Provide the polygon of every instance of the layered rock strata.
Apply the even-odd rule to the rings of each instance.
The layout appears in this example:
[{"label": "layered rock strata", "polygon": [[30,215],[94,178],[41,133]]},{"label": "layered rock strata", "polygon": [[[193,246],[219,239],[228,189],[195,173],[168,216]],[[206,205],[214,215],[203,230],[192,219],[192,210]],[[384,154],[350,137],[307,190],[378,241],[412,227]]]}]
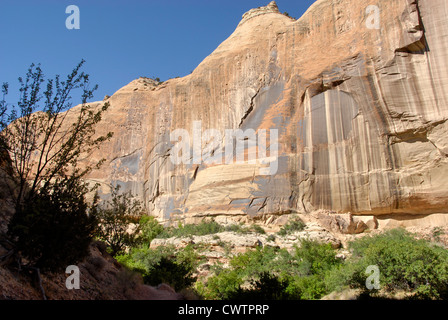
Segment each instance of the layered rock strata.
[{"label": "layered rock strata", "polygon": [[[169,80],[161,84],[140,77],[107,98],[111,105],[97,133],[114,132],[114,138],[92,157],[92,162],[104,156],[107,161],[100,171],[93,173],[90,179],[103,184],[103,192],[107,193],[109,184],[119,184],[142,200],[149,211],[162,220],[179,219],[197,220],[205,217],[256,217],[294,212],[305,213],[322,209],[358,215],[423,215],[448,212],[448,122],[448,2],[439,0],[319,0],[297,21],[280,13],[275,3],[248,12],[232,34],[188,76]],[[256,156],[254,161],[234,161],[207,163],[207,158],[223,152],[226,132],[230,129],[253,130],[257,133],[267,132],[264,154],[259,146],[248,143],[234,155]],[[171,160],[178,142],[169,136],[177,129],[188,131],[190,139],[183,163],[176,164]],[[274,164],[268,159],[278,147],[275,170],[266,175],[266,168]],[[220,139],[207,139],[206,129],[213,129],[221,134]],[[251,137],[233,137],[234,144],[247,142]],[[273,138],[273,129],[279,135],[276,142]],[[207,147],[200,162],[195,161]]]}]

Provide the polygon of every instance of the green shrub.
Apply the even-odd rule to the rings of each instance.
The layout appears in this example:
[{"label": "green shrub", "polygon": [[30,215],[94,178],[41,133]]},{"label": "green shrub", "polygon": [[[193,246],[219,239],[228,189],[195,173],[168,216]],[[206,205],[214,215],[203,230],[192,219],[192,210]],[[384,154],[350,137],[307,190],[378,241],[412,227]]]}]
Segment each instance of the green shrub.
[{"label": "green shrub", "polygon": [[219,224],[213,220],[211,221],[207,221],[203,220],[198,224],[186,224],[184,225],[180,223],[177,228],[173,227],[169,227],[164,229],[165,230],[156,237],[160,238],[183,237],[194,236],[201,236],[205,235],[214,234],[224,231],[224,227]]},{"label": "green shrub", "polygon": [[[293,252],[269,246],[260,247],[234,256],[230,259],[228,268],[218,264],[210,267],[211,275],[206,281],[197,281],[193,275],[201,259],[194,246],[189,244],[185,249],[177,250],[171,246],[150,249],[144,246],[132,249],[129,254],[117,257],[118,260],[129,268],[140,272],[146,284],[156,285],[163,282],[169,283],[177,290],[189,287],[195,282],[194,288],[203,299],[299,299],[319,299],[333,291],[338,291],[348,288],[361,289],[361,297],[377,297],[378,290],[367,290],[366,279],[371,274],[366,274],[367,267],[373,265],[379,267],[381,291],[391,294],[404,291],[410,294],[413,299],[448,299],[448,251],[425,240],[418,240],[413,235],[402,230],[392,230],[383,234],[363,237],[350,243],[351,256],[344,261],[336,257],[336,250],[329,245],[303,239]],[[204,222],[198,226],[179,226],[179,235],[188,230],[201,234],[223,229],[216,222]],[[283,228],[286,233],[303,228],[303,224],[296,219]],[[234,225],[235,230],[250,230],[240,225]]]},{"label": "green shrub", "polygon": [[176,291],[186,288],[190,287],[196,280],[196,278],[192,276],[192,270],[188,262],[182,261],[177,261],[163,255],[156,265],[152,268],[151,272],[146,273],[143,278],[145,283],[154,286],[164,283],[171,285]]},{"label": "green shrub", "polygon": [[286,290],[289,284],[289,279],[282,279],[278,276],[267,272],[262,272],[257,279],[250,279],[250,287],[238,290],[237,294],[232,298],[242,300],[287,300],[295,298]]},{"label": "green shrub", "polygon": [[141,218],[138,224],[140,233],[137,235],[136,242],[141,245],[145,245],[149,247],[152,240],[156,238],[160,234],[165,230],[154,217],[145,215],[141,217]]},{"label": "green shrub", "polygon": [[17,249],[27,261],[28,266],[36,267],[43,270],[58,271],[65,269],[69,265],[75,264],[89,255],[89,247],[98,223],[95,216],[88,213],[88,205],[85,199],[88,189],[85,184],[75,177],[70,177],[63,179],[59,179],[40,189],[38,193],[24,205],[18,207],[18,210],[9,223],[9,234]]},{"label": "green shrub", "polygon": [[324,275],[320,274],[314,274],[307,276],[296,276],[288,282],[288,286],[285,291],[289,295],[293,297],[298,300],[315,300],[319,299],[326,294],[329,293],[325,285]]},{"label": "green shrub", "polygon": [[230,267],[226,269],[221,268],[215,269],[214,275],[208,279],[207,283],[200,284],[200,294],[207,299],[318,299],[329,292],[326,286],[325,279],[327,272],[341,263],[335,256],[337,252],[329,245],[304,240],[299,248],[292,254],[285,249],[279,249],[268,246],[234,256],[230,261]]},{"label": "green shrub", "polygon": [[155,249],[151,249],[147,247],[143,246],[131,250],[129,254],[120,255],[116,257],[117,261],[125,266],[130,270],[137,271],[142,274],[145,284],[155,286],[165,282],[170,285],[177,291],[190,287],[197,279],[192,275],[200,262],[200,257],[190,245],[183,249],[177,250],[172,246],[160,247]]},{"label": "green shrub", "polygon": [[119,193],[120,186],[118,184],[112,191],[110,200],[105,202],[103,205],[96,208],[95,213],[99,220],[100,226],[97,231],[96,235],[97,239],[106,243],[112,256],[115,256],[130,247],[136,245],[138,236],[140,231],[138,224],[144,213],[141,204],[138,200],[133,199],[131,192],[123,193]]},{"label": "green shrub", "polygon": [[157,238],[185,237],[196,236],[200,236],[214,234],[226,231],[233,232],[241,234],[246,234],[252,232],[261,234],[265,234],[265,230],[261,227],[255,224],[249,227],[247,227],[241,224],[233,224],[226,226],[221,225],[214,220],[208,221],[203,220],[198,224],[185,224],[179,223],[178,227],[168,227],[158,234]]},{"label": "green shrub", "polygon": [[301,219],[297,218],[296,219],[288,221],[288,223],[282,226],[279,232],[278,231],[278,235],[283,236],[293,233],[297,231],[303,231],[306,225]]},{"label": "green shrub", "polygon": [[[371,265],[378,266],[380,273],[380,285],[382,290],[390,295],[402,290],[417,299],[439,299],[448,297],[448,251],[441,247],[436,246],[425,240],[419,240],[404,230],[396,229],[383,234],[370,237],[365,237],[355,241],[350,246],[353,251],[353,258],[348,261],[341,270],[332,274],[330,287],[348,285],[352,287],[361,289],[365,295],[372,296],[378,293],[375,289],[370,291],[366,288],[366,268]],[[339,275],[339,285],[337,279]]]},{"label": "green shrub", "polygon": [[286,290],[289,295],[297,298],[298,299],[310,300],[319,299],[324,295],[330,293],[330,292],[326,285],[326,278],[328,273],[332,270],[337,268],[342,263],[340,259],[336,258],[336,251],[332,248],[330,244],[322,244],[314,241],[306,240],[302,240],[300,247],[296,247],[295,253],[293,257],[297,262],[295,270],[291,275],[288,286]]},{"label": "green shrub", "polygon": [[303,275],[309,275],[320,274],[328,270],[341,263],[341,262],[336,256],[336,252],[330,244],[322,244],[314,241],[306,240],[301,240],[301,247],[296,247],[295,256],[296,259],[301,262],[300,273]]},{"label": "green shrub", "polygon": [[432,239],[433,237],[434,241],[439,242],[441,241],[441,236],[445,234],[445,233],[442,227],[434,227],[432,231]]},{"label": "green shrub", "polygon": [[248,251],[243,254],[239,254],[233,257],[230,261],[230,267],[238,271],[242,278],[249,279],[252,277],[257,277],[264,273],[268,272],[273,273],[277,272],[284,274],[291,272],[295,262],[292,257],[286,249],[279,249],[268,246],[262,248],[257,246],[257,249]]},{"label": "green shrub", "polygon": [[[18,262],[19,270],[23,261],[30,268],[39,268],[57,271],[81,260],[89,253],[88,248],[97,224],[94,215],[90,214],[85,195],[90,191],[82,180],[93,170],[99,168],[106,159],[89,159],[90,164],[79,165],[81,161],[113,136],[111,132],[103,136],[99,136],[95,129],[100,122],[109,105],[89,106],[87,101],[92,99],[98,86],[90,84],[89,75],[80,70],[86,61],[82,60],[65,79],[57,75],[52,79],[46,79],[40,65],[31,64],[24,78],[19,77],[20,98],[16,103],[7,103],[8,84],[4,83],[1,90],[4,97],[0,100],[0,162],[6,161],[11,164],[6,170],[2,170],[2,177],[8,184],[15,215],[8,224],[9,240],[15,247],[13,261]],[[72,109],[73,103],[71,96],[74,94],[82,99],[76,103],[81,107]],[[40,271],[36,273],[40,279]]]},{"label": "green shrub", "polygon": [[225,227],[225,231],[238,233],[239,234],[246,234],[250,232],[250,230],[246,227],[241,224],[231,224]]},{"label": "green shrub", "polygon": [[261,227],[262,226],[256,225],[255,224],[251,226],[250,230],[251,230],[256,233],[261,234],[266,234],[265,230]]},{"label": "green shrub", "polygon": [[[206,283],[198,283],[196,286],[199,294],[206,299],[240,299],[255,295],[251,290],[242,288],[245,283],[251,284],[256,287],[261,285],[261,283],[257,283],[262,275],[272,272],[272,268],[282,263],[279,259],[275,260],[277,249],[270,247],[264,247],[234,256],[230,261],[230,268],[217,267],[213,268],[214,274],[208,279]],[[281,267],[277,266],[278,270]]]},{"label": "green shrub", "polygon": [[236,298],[241,291],[241,286],[244,282],[240,275],[237,271],[233,270],[226,269],[222,269],[218,274],[209,278],[206,284],[199,282],[196,285],[196,289],[198,293],[202,298],[210,300],[232,300]]},{"label": "green shrub", "polygon": [[[363,275],[359,266],[351,261],[352,260],[348,260],[343,263],[335,267],[328,271],[325,275],[325,286],[328,293],[335,292],[341,292],[346,289],[353,288],[355,287],[351,284],[354,282],[361,282],[362,280],[366,281],[366,275]],[[363,276],[359,279],[354,279],[355,275]]]}]

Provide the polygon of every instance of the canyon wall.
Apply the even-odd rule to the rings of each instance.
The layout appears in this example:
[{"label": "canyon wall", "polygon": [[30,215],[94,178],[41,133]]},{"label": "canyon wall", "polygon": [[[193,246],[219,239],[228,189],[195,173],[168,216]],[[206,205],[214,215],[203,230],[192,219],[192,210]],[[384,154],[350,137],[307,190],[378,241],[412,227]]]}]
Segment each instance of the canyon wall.
[{"label": "canyon wall", "polygon": [[[90,180],[101,183],[103,194],[109,192],[108,184],[119,184],[142,200],[149,212],[161,220],[180,219],[199,219],[205,216],[242,218],[294,212],[307,213],[322,209],[361,215],[423,215],[448,212],[448,47],[448,1],[441,0],[318,0],[298,21],[280,13],[275,3],[249,11],[229,37],[188,76],[159,83],[147,78],[136,79],[106,99],[111,105],[97,133],[114,132],[114,137],[89,159],[93,161],[103,157],[107,159],[101,170],[91,173]],[[247,142],[243,150],[236,150],[236,154],[256,155],[256,161],[204,161],[223,150],[228,129],[268,133],[264,152]],[[177,143],[170,136],[178,128],[190,133],[190,152],[179,165],[172,162]],[[206,129],[213,129],[221,134],[221,139],[207,139]],[[233,139],[235,145],[247,141],[248,137],[239,136]],[[205,147],[210,150],[197,161]],[[271,155],[277,156],[274,166]]]}]

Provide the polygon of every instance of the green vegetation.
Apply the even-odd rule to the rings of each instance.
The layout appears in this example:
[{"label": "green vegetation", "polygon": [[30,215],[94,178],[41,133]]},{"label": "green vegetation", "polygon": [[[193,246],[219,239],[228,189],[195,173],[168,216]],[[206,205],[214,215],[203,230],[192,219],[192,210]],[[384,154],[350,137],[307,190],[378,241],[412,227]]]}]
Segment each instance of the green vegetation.
[{"label": "green vegetation", "polygon": [[434,227],[432,231],[432,239],[434,239],[434,241],[439,242],[441,241],[441,236],[445,234],[445,233],[441,227]]},{"label": "green vegetation", "polygon": [[[269,246],[259,247],[240,254],[232,255],[230,246],[220,240],[216,233],[229,229],[213,221],[203,222],[197,225],[180,225],[176,228],[167,228],[163,230],[154,219],[150,224],[147,240],[142,242],[127,253],[117,256],[118,261],[131,270],[141,272],[146,284],[157,285],[163,282],[170,284],[178,290],[187,288],[195,290],[196,294],[204,299],[234,299],[238,300],[257,299],[279,299],[306,300],[319,299],[334,291],[340,291],[350,288],[359,289],[360,297],[365,298],[393,297],[396,293],[406,293],[410,299],[446,299],[448,290],[448,250],[425,240],[418,240],[411,234],[399,229],[372,236],[366,236],[350,243],[351,256],[344,260],[337,257],[338,251],[329,244],[323,244],[303,239],[292,251]],[[210,277],[197,279],[196,274],[198,266],[204,261],[198,245],[188,245],[184,250],[170,246],[151,248],[148,243],[157,236],[186,236],[190,234],[200,235],[215,234],[213,239],[218,240],[230,260],[227,268],[220,263],[210,266]],[[366,271],[369,266],[377,266],[380,272],[379,280],[380,290],[366,288],[366,281],[369,275]],[[282,228],[284,234],[303,229],[303,221],[293,220]],[[231,225],[231,231],[246,232],[254,228],[238,225]]]},{"label": "green vegetation", "polygon": [[[97,199],[88,204],[87,195],[97,187],[91,187],[83,180],[91,171],[100,167],[104,160],[81,165],[79,163],[90,156],[101,144],[113,137],[110,132],[102,136],[96,134],[95,128],[108,108],[108,103],[94,107],[87,104],[98,86],[91,86],[88,75],[80,70],[86,61],[82,60],[64,80],[57,74],[54,79],[46,80],[40,65],[31,64],[25,77],[19,77],[20,93],[19,100],[14,105],[6,102],[9,86],[6,82],[2,86],[2,99],[0,103],[0,172],[9,193],[6,197],[14,212],[9,222],[6,234],[0,234],[1,240],[9,244],[9,253],[0,257],[0,264],[21,272],[25,270],[36,276],[35,283],[39,288],[43,299],[47,299],[42,285],[41,271],[60,272],[68,266],[82,261],[89,253],[89,247],[98,226],[98,220],[96,214]],[[79,89],[81,100],[78,107],[72,108],[71,96]]]},{"label": "green vegetation", "polygon": [[304,230],[305,226],[305,223],[299,218],[295,218],[297,219],[289,220],[287,224],[283,225],[278,233],[278,235],[283,236],[293,233],[297,231],[301,231]]},{"label": "green vegetation", "polygon": [[194,236],[192,235],[200,236],[219,233],[225,230],[223,226],[218,223],[214,221],[207,221],[203,220],[198,224],[183,224],[179,222],[178,227],[169,227],[165,228],[162,232],[158,234],[157,238],[185,237]]},{"label": "green vegetation", "polygon": [[110,200],[95,208],[94,215],[98,218],[100,225],[97,231],[96,236],[98,240],[105,242],[108,246],[109,251],[113,256],[123,252],[127,248],[136,245],[140,230],[140,226],[139,222],[143,215],[143,210],[139,201],[132,199],[132,196],[129,192],[120,194],[119,191],[120,187],[119,185],[112,189],[111,198]]},{"label": "green vegetation", "polygon": [[164,283],[171,285],[175,290],[179,291],[182,289],[190,287],[197,279],[193,274],[200,262],[200,257],[190,245],[183,249],[176,249],[172,246],[160,247],[153,249],[143,246],[133,249],[127,254],[116,256],[116,260],[131,270],[136,271],[141,273],[146,284],[155,286]]},{"label": "green vegetation", "polygon": [[250,226],[246,226],[242,224],[231,224],[227,226],[226,226],[224,230],[225,231],[236,232],[234,233],[241,234],[246,234],[251,233],[264,234],[266,233],[264,229],[260,226],[255,224],[253,224]]},{"label": "green vegetation", "polygon": [[78,178],[72,178],[59,179],[51,184],[51,188],[41,188],[38,195],[34,196],[27,205],[21,206],[12,218],[9,227],[9,234],[15,245],[15,250],[20,251],[20,256],[26,259],[28,266],[44,270],[59,271],[64,269],[69,265],[81,260],[88,255],[88,249],[97,226],[96,216],[87,214],[89,206],[85,200],[85,195],[88,191],[86,187]]},{"label": "green vegetation", "polygon": [[294,17],[291,17],[288,12],[283,12],[283,16],[284,14],[285,16],[295,20],[298,20]]},{"label": "green vegetation", "polygon": [[136,242],[143,245],[147,245],[149,247],[153,239],[154,239],[165,230],[153,216],[143,215],[140,219],[138,224],[139,226],[139,233],[137,237]]},{"label": "green vegetation", "polygon": [[365,269],[371,265],[379,266],[380,274],[380,279],[381,290],[388,294],[404,292],[414,299],[448,299],[448,250],[423,239],[418,240],[411,234],[399,228],[376,236],[362,238],[352,243],[350,247],[353,251],[353,257],[342,266],[339,270],[335,270],[332,276],[332,283],[328,283],[333,289],[337,289],[344,285],[363,290],[363,294],[372,297],[378,296],[378,290],[367,290],[365,283],[366,279]]},{"label": "green vegetation", "polygon": [[215,234],[226,231],[233,232],[241,234],[246,234],[252,232],[260,234],[265,234],[265,230],[261,227],[255,224],[248,227],[240,224],[231,224],[227,226],[222,225],[213,220],[209,221],[204,220],[197,224],[183,224],[179,222],[177,227],[167,227],[155,237],[158,238],[185,237],[197,236],[201,236]]},{"label": "green vegetation", "polygon": [[295,252],[291,254],[285,249],[279,249],[268,246],[234,256],[230,262],[230,268],[216,268],[213,276],[208,279],[206,283],[197,283],[196,288],[201,296],[207,299],[307,299],[317,299],[327,292],[325,286],[325,274],[333,267],[342,263],[335,256],[335,252],[331,246],[310,241],[301,241],[301,248],[296,248]]},{"label": "green vegetation", "polygon": [[256,225],[255,224],[251,226],[250,230],[258,234],[266,234],[265,230],[261,227],[262,226]]},{"label": "green vegetation", "polygon": [[[88,246],[92,239],[97,223],[95,215],[90,214],[90,205],[86,200],[86,196],[92,189],[82,180],[88,173],[102,164],[102,160],[81,169],[78,165],[79,161],[87,157],[105,141],[111,138],[112,132],[100,137],[95,132],[95,126],[101,121],[103,113],[108,109],[108,104],[93,108],[87,104],[87,100],[92,98],[97,86],[91,87],[88,75],[81,71],[83,59],[64,80],[59,75],[46,81],[42,69],[32,63],[24,79],[19,77],[20,97],[16,104],[7,104],[8,84],[4,83],[2,87],[3,98],[0,102],[0,162],[12,164],[8,166],[1,166],[2,174],[10,188],[10,195],[16,213],[9,222],[7,238],[14,246],[12,261],[19,261],[19,269],[33,269],[39,277],[39,269],[58,270],[83,259],[88,253]],[[71,95],[80,88],[81,104],[78,108],[72,108]]]},{"label": "green vegetation", "polygon": [[[425,240],[418,240],[410,234],[402,230],[394,230],[372,237],[365,237],[351,243],[350,248],[354,255],[345,261],[336,258],[336,251],[331,246],[303,240],[301,246],[296,248],[294,253],[270,247],[261,248],[238,255],[231,259],[229,268],[215,268],[214,275],[205,282],[197,282],[195,286],[199,294],[207,299],[318,299],[331,292],[351,288],[360,289],[360,296],[366,298],[377,298],[385,295],[390,297],[399,292],[405,292],[410,299],[447,299],[448,287],[448,251]],[[373,265],[378,266],[380,273],[380,290],[368,290],[366,286],[367,267]]]}]

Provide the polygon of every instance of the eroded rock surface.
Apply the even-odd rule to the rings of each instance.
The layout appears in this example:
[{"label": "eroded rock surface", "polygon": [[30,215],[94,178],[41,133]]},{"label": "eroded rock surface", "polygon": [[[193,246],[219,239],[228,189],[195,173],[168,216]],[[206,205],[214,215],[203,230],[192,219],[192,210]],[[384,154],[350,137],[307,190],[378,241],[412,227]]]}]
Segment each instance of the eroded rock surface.
[{"label": "eroded rock surface", "polygon": [[[368,27],[372,17],[365,9],[373,2],[365,0],[318,0],[298,21],[282,15],[274,3],[248,12],[232,34],[188,76],[169,80],[161,84],[143,78],[135,80],[108,98],[111,107],[97,133],[115,132],[114,138],[90,159],[108,158],[102,169],[92,174],[91,179],[104,185],[103,192],[108,193],[108,183],[119,184],[142,199],[149,211],[162,220],[183,218],[193,220],[208,216],[221,216],[237,218],[294,212],[304,213],[323,209],[362,215],[383,215],[448,213],[448,137],[448,2],[444,0],[379,0],[374,3],[379,10],[379,29]],[[185,129],[194,138],[194,121],[201,121],[202,130],[215,129],[223,135],[226,129],[278,130],[278,169],[274,175],[263,175],[266,164],[261,157],[254,163],[204,164],[173,164],[170,157],[176,141],[171,141],[170,134],[177,129]],[[224,138],[211,148],[218,153],[224,145]],[[243,152],[248,155],[258,150],[247,146]],[[191,151],[196,147],[190,142]],[[204,139],[203,146],[210,142]]]}]

